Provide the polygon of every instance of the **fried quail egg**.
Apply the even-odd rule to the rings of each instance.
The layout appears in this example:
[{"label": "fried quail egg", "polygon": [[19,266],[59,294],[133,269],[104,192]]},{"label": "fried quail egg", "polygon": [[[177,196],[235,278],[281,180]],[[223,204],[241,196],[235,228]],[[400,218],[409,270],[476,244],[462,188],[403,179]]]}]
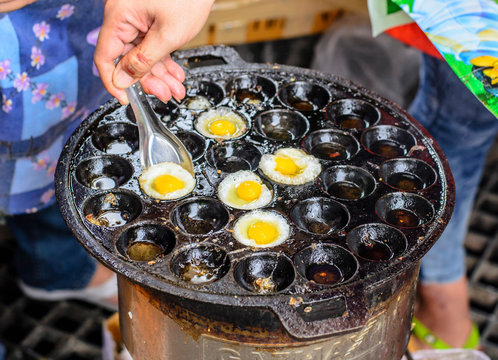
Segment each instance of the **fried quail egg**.
[{"label": "fried quail egg", "polygon": [[201,113],[197,119],[194,126],[197,131],[203,135],[210,138],[225,139],[237,138],[245,133],[248,128],[248,122],[240,115],[227,108],[221,107],[220,108],[214,109]]},{"label": "fried quail egg", "polygon": [[262,181],[257,175],[250,171],[239,171],[229,175],[222,181],[218,187],[218,196],[221,201],[233,208],[245,210],[250,210],[260,208],[271,202],[273,196],[272,191]]},{"label": "fried quail egg", "polygon": [[156,164],[143,171],[143,172],[139,178],[139,184],[144,193],[153,198],[161,200],[171,200],[183,197],[188,194],[194,189],[196,182],[193,175],[176,163],[168,162],[161,162],[163,163]]},{"label": "fried quail egg", "polygon": [[316,157],[306,154],[303,150],[292,148],[281,148],[273,154],[264,154],[260,160],[259,167],[267,177],[276,182],[288,185],[301,185],[314,180],[321,173],[321,166],[319,161]]},{"label": "fried quail egg", "polygon": [[236,222],[233,229],[233,235],[235,239],[244,245],[252,247],[270,247],[278,245],[284,242],[290,236],[290,227],[284,216],[272,211],[255,210],[241,216]]},{"label": "fried quail egg", "polygon": [[207,110],[211,108],[211,103],[206,97],[198,95],[187,99],[185,102],[187,109],[197,111],[203,110]]}]

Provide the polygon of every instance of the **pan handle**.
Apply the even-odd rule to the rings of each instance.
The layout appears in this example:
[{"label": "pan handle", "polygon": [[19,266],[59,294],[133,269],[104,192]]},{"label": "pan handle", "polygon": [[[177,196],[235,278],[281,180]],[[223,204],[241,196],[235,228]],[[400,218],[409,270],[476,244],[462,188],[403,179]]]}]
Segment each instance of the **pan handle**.
[{"label": "pan handle", "polygon": [[275,303],[272,308],[289,334],[297,338],[315,338],[318,336],[327,336],[340,332],[349,331],[361,328],[367,323],[368,317],[368,311],[363,293],[345,293],[323,300],[300,302],[298,296],[292,298],[288,301]]},{"label": "pan handle", "polygon": [[178,51],[172,54],[172,58],[181,66],[186,70],[191,70],[197,68],[203,68],[211,66],[234,65],[244,65],[246,63],[232,47],[221,45],[215,46],[206,46],[198,48]]}]

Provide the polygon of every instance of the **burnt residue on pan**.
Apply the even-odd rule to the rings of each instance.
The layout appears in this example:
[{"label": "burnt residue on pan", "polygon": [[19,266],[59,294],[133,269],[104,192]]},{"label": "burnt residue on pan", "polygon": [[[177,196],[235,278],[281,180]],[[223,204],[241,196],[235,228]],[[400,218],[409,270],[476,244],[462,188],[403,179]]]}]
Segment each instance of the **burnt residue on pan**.
[{"label": "burnt residue on pan", "polygon": [[[56,193],[62,214],[76,237],[92,254],[121,275],[148,289],[184,299],[234,307],[250,306],[279,311],[298,298],[307,304],[328,299],[344,299],[347,309],[359,308],[361,303],[376,307],[382,294],[370,294],[369,289],[386,288],[393,294],[401,285],[399,274],[412,268],[436,241],[450,217],[453,206],[454,185],[444,156],[429,134],[398,106],[354,84],[336,77],[298,68],[263,64],[242,64],[239,60],[232,63],[189,70],[186,82],[187,98],[179,104],[173,100],[165,104],[152,97],[153,108],[166,126],[183,140],[194,161],[196,186],[190,196],[173,201],[156,201],[141,192],[138,181],[141,171],[138,150],[138,131],[131,111],[114,100],[103,105],[81,124],[69,140],[61,156],[56,175]],[[264,249],[247,247],[233,238],[233,224],[246,212],[230,208],[217,198],[217,187],[226,175],[241,170],[253,171],[273,188],[273,200],[264,208],[282,216],[291,228],[289,238],[282,244]],[[258,168],[261,156],[285,147],[297,148],[319,159],[323,172],[313,181],[297,186],[287,186],[269,180]],[[195,121],[202,113],[220,107],[228,108],[249,120],[248,129],[239,139],[223,141],[203,136],[194,129]],[[319,314],[302,312],[302,316],[316,318]],[[392,287],[384,284],[394,278]],[[346,318],[343,323],[355,323]]]}]

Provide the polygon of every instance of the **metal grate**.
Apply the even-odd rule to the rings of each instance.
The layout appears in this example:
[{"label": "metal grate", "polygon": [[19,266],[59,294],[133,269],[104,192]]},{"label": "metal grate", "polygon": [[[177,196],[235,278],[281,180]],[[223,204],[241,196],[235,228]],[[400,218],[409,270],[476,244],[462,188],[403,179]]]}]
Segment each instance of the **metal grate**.
[{"label": "metal grate", "polygon": [[[25,360],[38,359],[71,360],[92,360],[101,358],[102,334],[102,322],[105,318],[109,317],[111,313],[91,305],[76,301],[47,302],[28,299],[20,291],[15,280],[14,272],[6,260],[8,256],[3,256],[0,260],[0,340],[6,348],[7,352],[5,360]],[[12,242],[4,236],[7,232],[5,227],[0,227],[0,254],[12,253]]]},{"label": "metal grate", "polygon": [[486,353],[493,359],[498,359],[498,235],[498,157],[498,146],[496,143],[491,151],[476,200],[469,226],[469,230],[465,242],[467,253],[466,259],[472,315],[481,332],[481,343]]}]

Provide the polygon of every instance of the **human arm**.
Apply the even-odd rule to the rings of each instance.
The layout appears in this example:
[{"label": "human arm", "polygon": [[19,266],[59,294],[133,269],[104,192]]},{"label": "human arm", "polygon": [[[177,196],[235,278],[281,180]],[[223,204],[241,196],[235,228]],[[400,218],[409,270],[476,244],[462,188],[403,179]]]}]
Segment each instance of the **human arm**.
[{"label": "human arm", "polygon": [[37,0],[0,0],[0,13],[4,13],[9,12],[20,9],[21,8],[27,5],[36,1]]},{"label": "human arm", "polygon": [[[163,101],[169,100],[172,96],[179,99],[184,98],[185,90],[182,84],[185,76],[182,68],[171,59],[170,53],[187,43],[199,32],[206,20],[214,0],[106,0],[105,4],[104,19],[97,44],[94,59],[104,85],[108,91],[123,104],[128,103],[124,90],[136,81],[140,81],[145,91],[156,96]],[[126,54],[115,67],[114,63],[115,59],[124,54]]]}]

